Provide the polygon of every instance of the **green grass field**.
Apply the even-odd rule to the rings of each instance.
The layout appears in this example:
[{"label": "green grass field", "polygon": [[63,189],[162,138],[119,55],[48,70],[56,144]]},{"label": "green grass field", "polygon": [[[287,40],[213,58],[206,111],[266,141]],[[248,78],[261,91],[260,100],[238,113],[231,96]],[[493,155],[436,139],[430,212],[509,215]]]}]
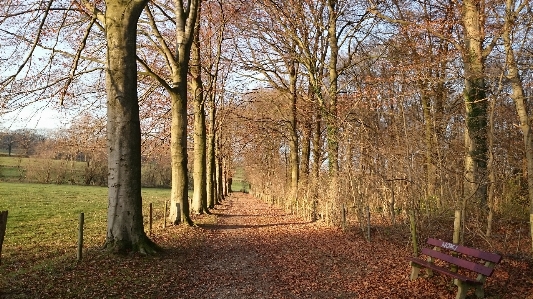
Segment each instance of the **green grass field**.
[{"label": "green grass field", "polygon": [[[82,211],[85,215],[84,238],[84,244],[86,248],[100,247],[104,243],[106,232],[107,202],[107,188],[103,187],[42,184],[10,183],[0,182],[0,210],[9,210],[6,233],[2,253],[2,259],[33,261],[38,264],[45,259],[50,260],[68,255],[76,256],[79,215]],[[149,203],[153,203],[153,229],[160,229],[164,223],[163,212],[165,203],[170,197],[170,189],[149,189],[142,189],[143,203],[143,213],[145,217],[145,229],[148,230]]]}]

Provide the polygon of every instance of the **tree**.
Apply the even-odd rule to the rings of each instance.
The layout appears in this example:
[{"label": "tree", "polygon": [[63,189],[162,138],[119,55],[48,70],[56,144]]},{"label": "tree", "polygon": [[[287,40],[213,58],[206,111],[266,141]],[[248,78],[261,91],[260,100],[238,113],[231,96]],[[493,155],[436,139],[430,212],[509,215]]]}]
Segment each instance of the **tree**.
[{"label": "tree", "polygon": [[[194,164],[193,168],[194,190],[192,205],[192,209],[197,213],[209,212],[207,204],[207,181],[206,144],[207,140],[206,131],[205,100],[205,96],[201,74],[202,72],[201,63],[200,40],[200,18],[196,19],[196,27],[194,31],[194,40],[192,44],[191,55],[191,63],[190,70],[192,79],[190,83],[193,98],[194,116]],[[201,12],[201,4],[197,11]]]},{"label": "tree", "polygon": [[[224,39],[226,25],[228,21],[222,1],[220,0],[215,4],[207,5],[204,15],[208,18],[208,30],[204,33],[206,37],[204,44],[207,54],[208,59],[203,67],[205,70],[207,78],[207,90],[206,99],[208,118],[206,160],[206,192],[208,208],[214,208],[219,199],[217,193],[216,164],[216,149],[217,119],[217,111],[216,98],[223,98],[223,92],[224,88],[219,88],[219,86],[223,86],[223,82],[219,82],[220,77],[223,81],[224,75],[221,69],[221,60],[223,52],[222,47]],[[212,32],[216,32],[215,36]],[[225,71],[228,73],[229,69]]]},{"label": "tree", "polygon": [[[172,74],[173,85],[170,90],[171,98],[172,121],[171,130],[172,183],[171,206],[170,217],[171,221],[177,224],[177,220],[181,218],[182,222],[192,224],[189,214],[188,189],[187,152],[187,76],[189,65],[191,47],[194,39],[194,32],[199,4],[200,0],[190,0],[185,7],[184,2],[178,1],[175,8],[176,24],[176,49],[175,62]],[[181,207],[181,214],[178,218],[176,207],[177,202]]]},{"label": "tree", "polygon": [[466,153],[465,158],[465,190],[463,208],[466,208],[467,202],[472,201],[482,212],[488,210],[487,201],[487,188],[488,174],[487,170],[488,160],[488,145],[487,141],[488,115],[487,87],[485,81],[485,60],[491,49],[484,47],[484,26],[485,14],[483,1],[473,0],[465,0],[461,6],[461,22],[464,29],[463,45],[461,51],[463,59],[465,83],[463,93],[465,104],[466,127],[465,142]]},{"label": "tree", "polygon": [[531,118],[526,105],[526,98],[523,85],[518,66],[512,38],[517,20],[521,15],[521,11],[529,4],[528,0],[521,1],[510,0],[506,0],[503,32],[502,34],[506,56],[507,78],[509,80],[512,90],[510,96],[515,104],[520,123],[520,128],[522,132],[524,147],[527,172],[527,177],[528,195],[530,206],[529,212],[530,214],[530,231],[532,243],[532,253],[533,251],[533,134],[531,126]]},{"label": "tree", "polygon": [[[144,30],[146,50],[138,59],[144,70],[144,75],[150,76],[162,87],[167,91],[170,97],[171,122],[170,129],[170,140],[172,175],[172,183],[170,211],[169,218],[172,223],[177,224],[182,223],[193,224],[189,214],[190,210],[188,196],[188,185],[189,181],[187,163],[188,165],[187,140],[187,105],[188,101],[187,80],[192,45],[194,38],[195,27],[198,10],[199,0],[192,0],[185,3],[179,0],[174,3],[174,15],[170,16],[165,11],[166,4],[160,5],[154,3],[152,9],[150,4],[146,9],[147,19]],[[149,65],[148,59],[162,62]],[[165,21],[161,21],[155,18],[161,18]],[[174,34],[169,34],[172,29]],[[161,57],[156,57],[158,53]]]},{"label": "tree", "polygon": [[[249,52],[239,55],[243,68],[253,72],[267,86],[275,89],[288,104],[272,103],[277,106],[277,110],[288,112],[282,121],[284,125],[283,131],[289,147],[289,158],[287,162],[290,168],[287,178],[289,186],[289,190],[286,195],[292,205],[298,200],[299,169],[299,146],[298,125],[297,104],[299,96],[298,86],[299,68],[296,51],[296,44],[291,38],[296,28],[290,27],[288,17],[295,8],[289,6],[283,7],[281,3],[268,2],[261,5],[263,11],[271,17],[279,21],[272,25],[270,19],[259,14],[252,16],[250,21],[241,29],[247,40],[242,42],[247,44]],[[276,117],[271,115],[272,121],[277,123]],[[254,49],[253,44],[261,45]],[[264,32],[267,27],[269,32]],[[270,62],[265,65],[265,61]]]},{"label": "tree", "polygon": [[154,253],[157,247],[146,235],[144,231],[142,212],[141,183],[141,141],[138,98],[137,93],[137,69],[136,58],[137,22],[148,0],[106,0],[106,8],[104,21],[107,45],[107,60],[106,82],[107,104],[107,134],[109,154],[108,159],[109,175],[108,179],[109,195],[107,235],[105,248],[115,252],[122,252],[131,250],[146,254]]}]

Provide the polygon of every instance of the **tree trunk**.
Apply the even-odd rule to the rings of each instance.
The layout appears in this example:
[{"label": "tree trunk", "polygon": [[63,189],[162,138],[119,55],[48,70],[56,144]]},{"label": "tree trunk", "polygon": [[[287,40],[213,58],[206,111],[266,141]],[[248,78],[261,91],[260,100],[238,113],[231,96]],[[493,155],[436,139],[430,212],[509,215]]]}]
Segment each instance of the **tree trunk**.
[{"label": "tree trunk", "polygon": [[312,126],[309,120],[306,120],[304,125],[302,137],[302,150],[300,162],[301,166],[301,174],[305,176],[307,179],[307,177],[310,173],[311,144]]},{"label": "tree trunk", "polygon": [[[173,224],[186,223],[192,226],[192,221],[190,218],[190,211],[188,197],[188,171],[187,166],[188,162],[187,149],[187,113],[186,90],[186,83],[180,84],[183,88],[174,89],[171,95],[172,106],[171,143],[172,188],[171,191],[170,220]],[[177,214],[176,204],[179,204],[181,216]]]},{"label": "tree trunk", "polygon": [[207,192],[208,208],[214,208],[216,201],[216,170],[215,147],[215,125],[216,113],[215,100],[214,95],[210,95],[208,105],[209,125],[209,129],[207,139],[207,152],[206,156],[207,172],[207,179],[206,186]]},{"label": "tree trunk", "polygon": [[190,84],[193,98],[194,116],[194,156],[193,175],[194,191],[192,205],[192,210],[197,213],[201,214],[204,212],[209,213],[207,206],[207,191],[206,186],[207,182],[206,155],[206,133],[205,110],[203,84],[201,76],[200,46],[199,41],[199,29],[200,25],[199,18],[197,18],[194,40],[192,47],[190,73],[191,71],[192,80]]},{"label": "tree trunk", "polygon": [[320,176],[320,171],[322,152],[322,124],[321,111],[316,109],[314,133],[312,140],[312,152],[313,156],[312,173],[312,177],[314,185],[313,188],[315,189],[313,197],[318,197],[317,190],[318,185]]},{"label": "tree trunk", "polygon": [[[192,225],[193,223],[190,217],[188,194],[188,172],[187,165],[188,161],[187,144],[187,74],[189,66],[190,54],[196,21],[199,0],[191,0],[186,3],[188,7],[184,7],[183,1],[176,1],[176,51],[175,60],[176,64],[172,70],[172,89],[170,90],[171,100],[172,121],[171,126],[171,151],[172,179],[171,202],[169,218],[172,223],[179,224],[179,221]],[[180,204],[181,218],[177,213],[176,204]]]},{"label": "tree trunk", "polygon": [[483,40],[483,31],[482,16],[483,12],[481,6],[480,1],[474,0],[464,1],[462,15],[465,32],[465,39],[464,43],[465,47],[463,55],[464,66],[465,82],[463,93],[466,111],[466,118],[465,147],[466,151],[465,160],[465,173],[463,207],[467,208],[469,202],[474,204],[473,210],[478,211],[478,216],[485,215],[488,209],[487,202],[487,168],[488,156],[487,133],[487,105],[484,67]]},{"label": "tree trunk", "polygon": [[[438,172],[437,176],[439,180],[439,190],[437,202],[438,207],[442,207],[442,202],[444,195],[444,185],[443,181],[444,175],[442,169],[442,161],[441,146],[444,134],[444,129],[445,125],[443,120],[444,118],[444,103],[448,95],[448,91],[445,85],[446,71],[446,61],[441,62],[437,77],[438,81],[437,86],[434,107],[434,130],[435,158],[433,161],[437,163]],[[440,48],[444,48],[442,44]]]},{"label": "tree trunk", "polygon": [[433,123],[431,112],[431,108],[430,101],[429,97],[425,91],[422,91],[421,99],[424,117],[425,135],[424,137],[426,145],[426,155],[425,159],[426,167],[426,182],[427,194],[429,200],[435,197],[436,183],[436,166],[433,158],[436,146],[434,142]]},{"label": "tree trunk", "polygon": [[144,231],[142,209],[141,186],[141,141],[137,85],[136,44],[136,31],[138,19],[147,2],[146,0],[106,0],[105,24],[107,45],[107,66],[106,77],[107,109],[108,175],[108,221],[105,247],[111,251],[119,253],[130,251],[134,251],[146,254],[152,253],[157,249],[156,245],[149,240]]},{"label": "tree trunk", "polygon": [[229,179],[227,168],[227,159],[224,155],[222,158],[222,163],[221,167],[222,173],[222,193],[224,198],[228,196],[229,194],[228,177]]},{"label": "tree trunk", "polygon": [[338,156],[338,152],[339,148],[338,143],[337,108],[338,78],[337,62],[339,49],[337,37],[337,0],[328,0],[328,12],[329,16],[328,23],[328,40],[330,52],[329,69],[329,84],[330,84],[328,92],[329,96],[329,103],[326,116],[327,124],[328,155],[330,176],[331,176],[333,188],[335,187],[339,169]]},{"label": "tree trunk", "polygon": [[216,168],[215,172],[216,180],[215,178],[216,184],[216,199],[217,203],[221,203],[224,198],[223,189],[223,179],[222,158],[221,142],[220,139],[221,138],[220,134],[216,134],[215,136],[216,150]]},{"label": "tree trunk", "polygon": [[[530,204],[530,231],[532,243],[532,253],[533,251],[533,133],[531,130],[530,118],[527,111],[525,95],[516,60],[511,39],[513,27],[517,14],[521,11],[514,11],[515,6],[512,0],[506,0],[506,12],[503,35],[504,45],[506,53],[507,77],[511,85],[512,89],[511,97],[515,103],[520,122],[520,127],[523,134],[524,149],[525,149],[527,169],[528,196]],[[524,6],[522,5],[520,9]]]},{"label": "tree trunk", "polygon": [[298,140],[297,119],[297,70],[297,62],[293,61],[289,65],[290,81],[289,85],[290,91],[291,104],[290,109],[290,138],[289,142],[290,152],[291,185],[291,195],[290,201],[296,201],[298,196],[299,170],[299,144]]}]

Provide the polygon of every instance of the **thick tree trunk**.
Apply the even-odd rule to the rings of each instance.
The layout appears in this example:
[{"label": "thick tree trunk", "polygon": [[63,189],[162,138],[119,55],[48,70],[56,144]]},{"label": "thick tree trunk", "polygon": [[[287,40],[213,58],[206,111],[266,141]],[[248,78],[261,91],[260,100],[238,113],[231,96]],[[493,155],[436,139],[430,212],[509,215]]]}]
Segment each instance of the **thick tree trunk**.
[{"label": "thick tree trunk", "polygon": [[197,213],[203,213],[204,211],[208,213],[207,206],[207,191],[206,186],[207,182],[206,163],[206,136],[205,113],[204,105],[201,93],[202,93],[201,88],[197,88],[194,100],[194,161],[193,170],[194,186],[193,205],[192,210]]},{"label": "thick tree trunk", "polygon": [[486,92],[484,68],[483,40],[483,30],[481,4],[476,0],[464,1],[462,14],[465,33],[465,47],[463,55],[465,80],[465,84],[463,93],[466,111],[466,118],[465,147],[466,151],[465,160],[465,172],[463,208],[467,208],[469,202],[474,204],[473,210],[478,211],[478,216],[481,216],[488,211],[487,200],[487,186],[488,176],[487,169],[488,155],[487,132],[487,109],[488,105],[486,97]]},{"label": "thick tree trunk", "polygon": [[318,109],[316,112],[314,131],[312,141],[312,148],[313,160],[311,172],[312,172],[312,177],[315,184],[317,184],[320,176],[320,170],[322,154],[322,146],[323,148],[322,139],[322,122],[321,113]]},{"label": "thick tree trunk", "polygon": [[[171,94],[172,107],[171,142],[171,155],[172,177],[171,202],[170,211],[170,221],[176,225],[180,223],[186,223],[192,226],[192,221],[190,218],[190,211],[188,197],[188,171],[187,166],[188,162],[187,149],[187,113],[186,90],[186,83],[182,83],[180,88],[175,89]],[[178,214],[177,203],[181,209],[179,209],[180,215]]]},{"label": "thick tree trunk", "polygon": [[329,84],[330,84],[328,92],[329,96],[329,103],[326,116],[327,124],[328,157],[329,163],[329,169],[333,187],[336,188],[336,182],[339,170],[338,153],[339,149],[338,140],[337,109],[338,77],[337,65],[339,49],[337,37],[337,0],[328,0],[328,12],[329,16],[328,21],[328,40],[330,53],[329,68]]},{"label": "thick tree trunk", "polygon": [[105,22],[107,46],[107,69],[106,76],[107,112],[108,172],[108,218],[106,241],[105,247],[114,252],[136,251],[145,254],[153,253],[157,248],[148,238],[144,231],[142,209],[141,186],[141,141],[139,111],[137,92],[136,37],[137,21],[147,1],[107,0],[106,3]]},{"label": "thick tree trunk", "polygon": [[199,30],[200,22],[197,18],[194,40],[191,51],[191,65],[190,70],[192,78],[190,85],[193,96],[194,118],[194,154],[193,175],[194,191],[192,205],[192,210],[197,213],[201,214],[204,212],[209,213],[207,206],[207,191],[206,187],[207,181],[206,156],[206,132],[205,109],[203,84],[201,76],[200,46],[199,43]]},{"label": "thick tree trunk", "polygon": [[527,168],[528,195],[530,204],[530,231],[532,243],[532,253],[533,251],[533,134],[530,122],[530,118],[527,111],[524,90],[520,76],[512,44],[511,38],[513,29],[513,25],[519,11],[515,12],[514,1],[510,0],[506,0],[506,12],[503,35],[504,45],[506,53],[507,77],[511,85],[512,89],[511,97],[515,103],[520,122],[521,131],[522,129]]},{"label": "thick tree trunk", "polygon": [[[192,225],[193,223],[190,217],[190,211],[188,197],[188,171],[187,166],[188,162],[187,143],[187,74],[189,66],[190,54],[191,47],[193,40],[198,8],[198,4],[200,0],[191,0],[186,3],[179,1],[175,1],[176,7],[175,15],[176,17],[176,48],[175,63],[172,76],[173,81],[171,91],[170,89],[171,101],[172,120],[171,127],[171,150],[172,182],[170,214],[169,216],[171,223],[178,224],[180,222]],[[178,214],[177,204],[180,206],[181,218]]]}]

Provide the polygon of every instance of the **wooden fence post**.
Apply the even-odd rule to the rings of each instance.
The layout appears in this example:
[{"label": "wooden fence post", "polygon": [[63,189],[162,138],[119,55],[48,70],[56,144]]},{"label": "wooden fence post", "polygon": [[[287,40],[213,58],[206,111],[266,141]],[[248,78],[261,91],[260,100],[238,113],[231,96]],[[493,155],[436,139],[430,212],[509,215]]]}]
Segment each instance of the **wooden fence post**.
[{"label": "wooden fence post", "polygon": [[7,223],[8,210],[4,211],[0,211],[0,265],[1,263],[1,257],[2,247],[4,239]]},{"label": "wooden fence post", "polygon": [[165,206],[163,215],[164,221],[164,227],[162,228],[166,228],[167,224],[167,217],[166,219],[167,215],[166,217],[167,213],[168,203],[165,199]]},{"label": "wooden fence post", "polygon": [[366,207],[367,221],[367,238],[370,243],[371,240],[371,223],[370,214],[370,210],[369,206]]},{"label": "wooden fence post", "polygon": [[149,206],[149,232],[150,236],[152,235],[152,231],[153,215],[153,203],[150,203]]},{"label": "wooden fence post", "polygon": [[79,222],[78,241],[77,256],[77,260],[79,263],[82,259],[83,249],[83,239],[84,213],[80,213],[79,218]]},{"label": "wooden fence post", "polygon": [[345,231],[346,229],[346,208],[345,204],[342,204],[342,230]]}]

